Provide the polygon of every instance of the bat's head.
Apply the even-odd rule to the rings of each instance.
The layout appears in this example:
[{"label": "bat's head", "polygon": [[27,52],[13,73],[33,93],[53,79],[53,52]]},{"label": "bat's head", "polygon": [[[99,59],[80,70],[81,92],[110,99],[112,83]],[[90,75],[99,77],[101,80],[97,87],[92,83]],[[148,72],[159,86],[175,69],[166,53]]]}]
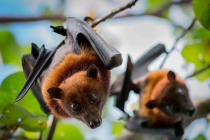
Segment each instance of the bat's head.
[{"label": "bat's head", "polygon": [[185,84],[185,83],[179,81],[174,72],[170,71],[169,71],[167,75],[168,83],[162,87],[161,93],[158,99],[153,100],[149,101],[146,105],[148,108],[152,108],[156,107],[166,114],[170,116],[179,117],[190,117],[194,114],[195,110],[195,109],[190,99],[188,89]]},{"label": "bat's head", "polygon": [[86,126],[88,126],[93,129],[101,125],[102,121],[101,117],[102,111],[102,109],[104,105],[106,100],[107,94],[102,83],[100,74],[99,73],[99,69],[95,66],[97,65],[90,65],[87,71],[84,71],[78,72],[67,79],[58,87],[54,87],[49,89],[48,92],[49,93],[51,97],[58,99],[61,106],[66,113],[73,118],[75,118],[82,121],[88,125]]}]

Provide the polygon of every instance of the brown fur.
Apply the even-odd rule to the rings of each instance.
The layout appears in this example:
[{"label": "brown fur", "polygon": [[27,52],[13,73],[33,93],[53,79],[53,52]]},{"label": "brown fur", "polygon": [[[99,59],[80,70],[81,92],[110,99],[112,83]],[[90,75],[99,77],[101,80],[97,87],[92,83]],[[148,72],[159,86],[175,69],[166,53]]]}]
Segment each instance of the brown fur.
[{"label": "brown fur", "polygon": [[[138,81],[140,80],[136,80],[135,82],[140,84],[141,90],[140,97],[141,95],[139,107],[140,108],[139,113],[140,116],[149,117],[151,120],[147,122],[147,126],[155,126],[172,124],[177,122],[181,120],[181,118],[179,117],[171,117],[167,115],[163,112],[157,108],[150,109],[145,106],[148,101],[156,99],[161,95],[161,91],[162,87],[168,83],[169,81],[167,78],[167,76],[168,70],[160,70],[152,72],[151,72],[146,76],[142,79],[140,79],[141,82]],[[176,78],[176,80],[181,83],[185,84],[184,80],[180,79],[177,75]]]},{"label": "brown fur", "polygon": [[[110,72],[105,66],[99,58],[96,52],[90,46],[84,45],[85,46],[81,46],[81,53],[82,54],[78,55],[73,52],[68,53],[61,62],[54,67],[52,71],[49,72],[49,73],[44,80],[42,86],[42,92],[45,102],[46,100],[47,105],[55,116],[61,118],[67,118],[72,117],[71,115],[67,113],[66,108],[61,105],[61,100],[54,99],[48,94],[47,90],[52,87],[60,87],[64,92],[65,90],[65,95],[61,98],[64,100],[70,100],[70,99],[66,97],[70,95],[67,95],[71,93],[72,99],[75,93],[79,99],[77,100],[82,100],[82,96],[84,95],[79,95],[79,92],[83,92],[88,91],[94,89],[84,89],[86,88],[82,85],[94,85],[89,88],[93,88],[97,86],[99,88],[106,94],[104,95],[100,95],[104,103],[108,93],[110,81]],[[99,69],[99,73],[97,77],[97,79],[92,79],[82,78],[87,75],[87,71],[88,67],[92,64],[95,64]],[[80,101],[85,105],[85,101]],[[71,86],[68,85],[70,84]]]}]

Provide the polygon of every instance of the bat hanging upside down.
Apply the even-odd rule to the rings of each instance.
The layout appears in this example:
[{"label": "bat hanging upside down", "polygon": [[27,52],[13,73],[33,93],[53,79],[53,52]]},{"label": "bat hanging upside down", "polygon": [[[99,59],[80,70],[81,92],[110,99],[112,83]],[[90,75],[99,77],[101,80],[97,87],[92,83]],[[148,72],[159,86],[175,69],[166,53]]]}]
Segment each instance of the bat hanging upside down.
[{"label": "bat hanging upside down", "polygon": [[118,108],[126,114],[124,107],[129,95],[129,94],[132,89],[135,93],[140,95],[139,107],[139,111],[134,111],[134,116],[125,115],[126,119],[128,119],[124,126],[128,129],[135,132],[144,133],[155,135],[173,137],[179,137],[184,134],[183,121],[185,118],[190,117],[195,113],[195,109],[193,105],[189,96],[189,92],[184,79],[182,79],[176,74],[173,71],[161,69],[156,71],[149,72],[147,68],[162,52],[165,52],[164,46],[160,45],[157,45],[146,53],[133,64],[129,56],[128,55],[127,67],[125,72],[119,76],[116,81],[114,81],[111,87],[111,94],[117,96],[116,101],[116,107]]},{"label": "bat hanging upside down", "polygon": [[[65,40],[59,45],[52,50],[48,50],[43,47],[40,49],[34,44],[32,44],[32,50],[31,54],[27,54],[22,57],[23,70],[27,80],[23,88],[17,97],[15,101],[21,100],[31,87],[33,93],[36,97],[41,105],[43,110],[48,114],[50,112],[58,118],[75,118],[84,122],[91,128],[99,127],[102,121],[100,116],[108,94],[110,83],[110,69],[121,65],[122,61],[121,54],[114,48],[109,45],[85,22],[75,18],[67,18],[67,29],[64,29],[62,26],[52,27],[56,33],[66,36]],[[45,107],[45,102],[48,108]]]}]

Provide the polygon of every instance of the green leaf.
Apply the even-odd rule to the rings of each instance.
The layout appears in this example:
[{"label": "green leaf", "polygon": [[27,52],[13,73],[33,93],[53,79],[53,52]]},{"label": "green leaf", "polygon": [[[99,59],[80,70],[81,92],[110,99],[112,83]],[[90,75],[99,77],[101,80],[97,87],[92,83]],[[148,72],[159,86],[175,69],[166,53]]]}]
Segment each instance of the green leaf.
[{"label": "green leaf", "polygon": [[[207,65],[210,64],[210,44],[204,43],[196,43],[198,44],[186,45],[185,45],[184,49],[182,51],[182,55],[188,63],[189,62],[194,63],[195,65],[195,71],[201,68],[202,68]],[[210,77],[210,70],[207,70],[195,76],[197,79],[203,81]]]},{"label": "green leaf", "polygon": [[[78,128],[77,126],[70,124],[68,124],[60,120],[59,120],[57,124],[57,125],[53,138],[53,140],[84,140],[84,138],[82,134]],[[50,128],[48,128],[44,130],[42,135],[42,139],[47,139],[47,138],[49,131]]]},{"label": "green leaf", "polygon": [[121,134],[124,127],[124,123],[121,121],[116,121],[112,123],[112,134]]},{"label": "green leaf", "polygon": [[8,92],[2,89],[0,89],[0,98],[1,96],[0,103],[0,112],[2,112],[2,110],[6,104],[13,102],[13,95],[12,94],[8,94]]},{"label": "green leaf", "polygon": [[30,115],[32,116],[28,117],[21,122],[20,127],[24,129],[24,130],[31,131],[35,131],[39,130],[40,131],[45,129],[46,128],[47,118],[47,117],[40,116],[36,115]]},{"label": "green leaf", "polygon": [[61,121],[59,121],[57,126],[56,131],[54,135],[53,140],[60,140],[58,139],[62,140],[60,139],[65,140],[84,140],[84,138],[82,134],[77,127],[71,124],[65,124]]},{"label": "green leaf", "polygon": [[[0,104],[5,105],[6,103],[10,103],[13,102],[16,97],[21,90],[24,85],[26,80],[25,79],[23,72],[16,72],[16,73],[9,75],[2,83],[0,90],[0,95],[3,99],[4,100],[0,100]],[[41,111],[40,106],[38,102],[34,96],[33,95],[31,91],[29,91],[23,99],[16,103],[23,106],[28,110],[36,114],[44,115],[45,114]],[[1,108],[0,106],[0,110],[1,112]]]},{"label": "green leaf", "polygon": [[13,126],[20,127],[26,130],[31,131],[39,131],[43,130],[46,126],[47,118],[45,117],[36,115],[31,113],[21,106],[16,104],[11,103],[9,104],[8,104],[4,107],[0,118],[0,122],[1,122],[5,125],[9,126]]},{"label": "green leaf", "polygon": [[203,134],[199,134],[194,140],[206,140],[206,139]]},{"label": "green leaf", "polygon": [[147,3],[147,7],[146,12],[150,12],[155,11],[161,7],[161,6],[165,5],[168,1],[169,0],[148,0]]},{"label": "green leaf", "polygon": [[210,0],[193,0],[193,9],[196,16],[196,17],[203,27],[204,27],[209,30],[210,30]]},{"label": "green leaf", "polygon": [[26,138],[31,139],[39,139],[40,135],[40,132],[35,132],[23,131],[23,134]]},{"label": "green leaf", "polygon": [[10,32],[6,31],[0,31],[0,39],[1,37],[0,44],[0,53],[2,57],[3,61],[3,63],[11,63],[15,64],[19,66],[21,65],[21,58],[23,54],[28,53],[30,52],[30,48],[29,46],[25,47],[21,47],[17,44],[15,39],[13,35]]},{"label": "green leaf", "polygon": [[192,33],[193,34],[193,38],[196,42],[198,38],[200,40],[203,42],[208,42],[210,37],[210,33],[207,29],[203,28],[197,28],[199,29],[195,29]]},{"label": "green leaf", "polygon": [[22,107],[20,105],[9,103],[11,104],[6,105],[3,109],[0,120],[0,122],[4,122],[2,123],[6,125],[19,126],[21,122],[21,121],[25,119],[30,116],[30,113]]}]

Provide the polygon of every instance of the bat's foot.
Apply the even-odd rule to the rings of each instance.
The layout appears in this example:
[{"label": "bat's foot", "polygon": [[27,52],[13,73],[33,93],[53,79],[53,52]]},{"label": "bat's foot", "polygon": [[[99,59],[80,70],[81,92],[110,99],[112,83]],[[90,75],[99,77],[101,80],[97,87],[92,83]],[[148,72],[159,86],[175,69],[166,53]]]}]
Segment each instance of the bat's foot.
[{"label": "bat's foot", "polygon": [[157,136],[164,137],[169,137],[176,138],[182,136],[184,134],[184,130],[181,124],[182,123],[177,123],[172,125],[160,127],[147,127],[147,125],[150,121],[150,119],[148,118],[143,117],[139,116],[133,116],[135,117],[130,117],[130,118],[126,123],[124,127],[132,132],[146,134]]},{"label": "bat's foot", "polygon": [[176,126],[175,129],[175,135],[178,137],[183,135],[184,134],[184,130],[182,126]]},{"label": "bat's foot", "polygon": [[142,131],[140,130],[144,127],[144,123],[150,120],[151,119],[144,117],[136,116],[134,117],[130,117],[129,119],[125,124],[125,128],[132,131],[138,132],[139,130]]},{"label": "bat's foot", "polygon": [[184,133],[184,129],[182,123],[183,125],[183,121],[180,121],[175,124],[174,125],[175,131],[175,135],[178,137],[183,135]]}]

